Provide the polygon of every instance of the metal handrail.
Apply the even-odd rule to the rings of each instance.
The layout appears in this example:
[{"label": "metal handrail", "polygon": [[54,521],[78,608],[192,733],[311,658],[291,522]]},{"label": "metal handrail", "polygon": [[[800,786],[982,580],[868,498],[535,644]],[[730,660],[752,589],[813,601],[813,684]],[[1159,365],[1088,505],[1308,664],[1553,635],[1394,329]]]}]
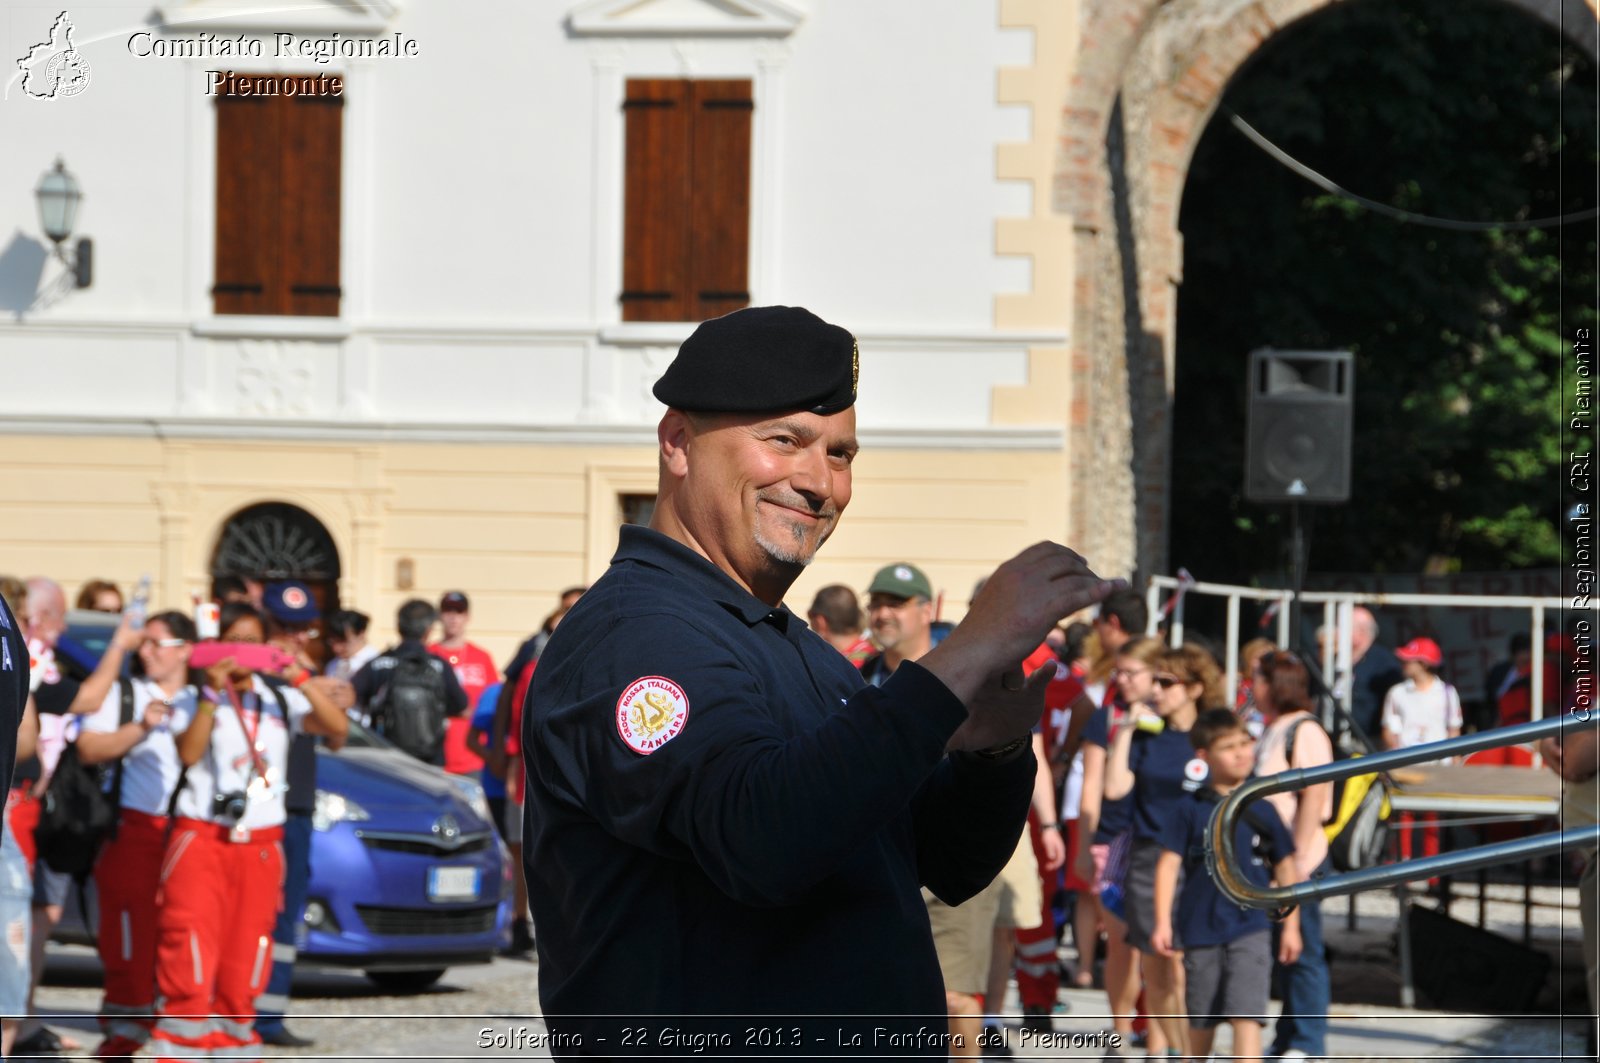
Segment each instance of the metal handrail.
[{"label": "metal handrail", "polygon": [[[1413,592],[1307,591],[1300,592],[1302,603],[1323,605],[1324,623],[1338,634],[1323,651],[1322,668],[1327,675],[1350,672],[1353,658],[1351,610],[1355,604],[1510,608],[1528,611],[1531,636],[1530,694],[1532,719],[1543,718],[1545,694],[1545,611],[1560,611],[1568,606],[1568,601],[1558,596],[1520,595],[1450,595]],[[1184,641],[1184,595],[1195,594],[1222,597],[1227,601],[1227,628],[1224,666],[1226,690],[1237,689],[1237,663],[1241,600],[1274,601],[1280,604],[1277,626],[1278,646],[1301,652],[1301,647],[1289,647],[1290,631],[1289,619],[1295,592],[1286,588],[1264,588],[1184,580],[1173,576],[1152,575],[1147,582],[1146,597],[1150,620],[1147,634],[1155,634],[1160,616],[1159,597],[1163,590],[1173,591],[1177,598],[1171,602],[1171,641],[1174,646]],[[1337,702],[1348,714],[1351,687],[1347,684]]]},{"label": "metal handrail", "polygon": [[1282,910],[1304,901],[1348,894],[1456,872],[1519,861],[1572,848],[1600,848],[1600,824],[1552,832],[1394,864],[1386,864],[1305,881],[1287,886],[1258,886],[1245,879],[1235,846],[1235,828],[1245,806],[1263,797],[1348,778],[1508,745],[1519,745],[1600,726],[1600,712],[1571,712],[1556,717],[1303,769],[1293,769],[1243,782],[1219,805],[1208,828],[1207,865],[1220,891],[1242,906]]}]

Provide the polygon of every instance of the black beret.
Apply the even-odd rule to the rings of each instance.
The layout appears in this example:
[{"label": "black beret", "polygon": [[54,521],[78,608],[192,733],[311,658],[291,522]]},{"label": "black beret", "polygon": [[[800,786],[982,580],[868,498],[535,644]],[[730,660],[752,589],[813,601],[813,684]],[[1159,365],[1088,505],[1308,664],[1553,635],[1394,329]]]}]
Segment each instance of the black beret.
[{"label": "black beret", "polygon": [[851,407],[856,400],[859,360],[855,339],[849,332],[799,307],[770,306],[746,308],[701,323],[680,347],[677,356],[652,389],[656,398],[670,407],[693,412],[755,412],[805,410],[825,416]]}]

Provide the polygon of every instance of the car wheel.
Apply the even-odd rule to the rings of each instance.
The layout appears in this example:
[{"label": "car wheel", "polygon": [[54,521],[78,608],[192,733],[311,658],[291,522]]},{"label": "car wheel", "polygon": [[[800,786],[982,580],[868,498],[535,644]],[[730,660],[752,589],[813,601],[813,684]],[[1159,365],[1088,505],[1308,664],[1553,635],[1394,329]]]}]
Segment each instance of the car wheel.
[{"label": "car wheel", "polygon": [[417,993],[427,989],[440,980],[445,973],[445,968],[438,969],[399,971],[366,971],[366,976],[380,988],[391,993]]}]

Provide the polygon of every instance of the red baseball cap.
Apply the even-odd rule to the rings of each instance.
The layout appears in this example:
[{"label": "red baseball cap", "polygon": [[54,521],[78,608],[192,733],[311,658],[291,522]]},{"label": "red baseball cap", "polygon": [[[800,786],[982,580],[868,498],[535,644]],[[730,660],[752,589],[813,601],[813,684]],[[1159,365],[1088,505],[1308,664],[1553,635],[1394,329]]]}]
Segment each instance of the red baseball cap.
[{"label": "red baseball cap", "polygon": [[1418,637],[1396,650],[1396,657],[1401,660],[1416,660],[1421,661],[1433,667],[1438,667],[1442,662],[1442,651],[1434,640],[1424,637]]}]

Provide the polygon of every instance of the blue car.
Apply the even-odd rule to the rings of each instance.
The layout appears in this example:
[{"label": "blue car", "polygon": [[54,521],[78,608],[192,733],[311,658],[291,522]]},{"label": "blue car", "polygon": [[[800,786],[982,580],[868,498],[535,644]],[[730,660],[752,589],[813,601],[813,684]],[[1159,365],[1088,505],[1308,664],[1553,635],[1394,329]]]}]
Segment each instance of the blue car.
[{"label": "blue car", "polygon": [[[352,721],[345,745],[337,753],[319,745],[308,904],[298,938],[298,964],[357,969],[390,992],[420,991],[436,982],[450,966],[488,962],[509,939],[513,897],[510,856],[497,834],[481,787],[476,780],[451,775],[404,754],[375,733]],[[103,652],[119,619],[114,615],[72,611],[57,652],[90,669]],[[71,899],[58,938],[88,940]]]},{"label": "blue car", "polygon": [[377,735],[353,722],[345,746],[338,753],[319,747],[311,877],[298,960],[321,965],[360,968],[378,985],[392,991],[417,991],[436,982],[450,965],[487,962],[509,938],[512,899],[511,858],[497,835],[481,786],[475,781],[446,773],[398,751]]}]

